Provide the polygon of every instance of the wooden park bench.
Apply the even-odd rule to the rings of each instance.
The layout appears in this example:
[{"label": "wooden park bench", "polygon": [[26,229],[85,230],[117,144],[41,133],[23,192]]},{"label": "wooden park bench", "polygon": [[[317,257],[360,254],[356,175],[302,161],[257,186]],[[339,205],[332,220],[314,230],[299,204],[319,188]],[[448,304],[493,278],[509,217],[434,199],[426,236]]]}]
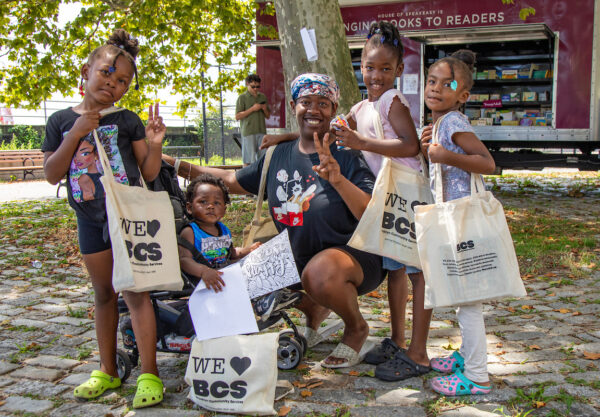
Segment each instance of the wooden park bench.
[{"label": "wooden park bench", "polygon": [[44,155],[42,151],[38,149],[32,150],[4,150],[0,151],[0,173],[5,172],[23,172],[23,179],[26,179],[28,174],[34,177],[34,171],[43,170],[43,163]]}]

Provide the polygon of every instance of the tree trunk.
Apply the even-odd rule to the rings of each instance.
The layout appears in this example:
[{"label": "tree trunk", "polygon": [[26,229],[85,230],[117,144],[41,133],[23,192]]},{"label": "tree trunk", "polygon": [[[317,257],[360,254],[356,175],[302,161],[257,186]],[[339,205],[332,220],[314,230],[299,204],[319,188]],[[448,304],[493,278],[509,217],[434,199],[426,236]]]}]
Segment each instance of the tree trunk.
[{"label": "tree trunk", "polygon": [[[284,73],[286,98],[286,126],[291,129],[296,129],[296,122],[289,105],[290,97],[290,84],[297,75],[308,72],[314,72],[326,74],[334,77],[340,87],[340,101],[337,113],[347,114],[352,105],[360,101],[361,97],[353,67],[338,2],[331,0],[275,0],[275,5],[278,29],[281,43],[281,50]],[[316,61],[308,62],[300,34],[302,28],[315,29],[318,57]]]}]

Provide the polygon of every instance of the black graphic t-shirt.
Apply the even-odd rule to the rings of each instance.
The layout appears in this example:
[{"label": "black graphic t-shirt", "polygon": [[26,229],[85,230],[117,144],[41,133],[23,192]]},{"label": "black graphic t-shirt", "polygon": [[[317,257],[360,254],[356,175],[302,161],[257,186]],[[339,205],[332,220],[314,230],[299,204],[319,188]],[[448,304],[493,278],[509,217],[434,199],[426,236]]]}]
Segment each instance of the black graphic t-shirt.
[{"label": "black graphic t-shirt", "polygon": [[[321,179],[311,168],[319,163],[318,153],[306,154],[299,151],[299,140],[279,144],[273,153],[266,179],[266,192],[270,211],[278,230],[288,229],[290,241],[296,262],[301,270],[316,253],[328,248],[346,244],[354,232],[358,222],[346,205],[341,197],[328,181]],[[331,152],[340,165],[341,173],[354,184],[367,193],[372,194],[375,178],[359,151],[347,150],[338,151],[336,145],[331,145]],[[259,160],[237,172],[236,177],[240,185],[250,193],[257,194],[264,160],[264,156]]]},{"label": "black graphic t-shirt", "polygon": [[[106,222],[106,217],[104,191],[99,180],[103,172],[97,153],[93,134],[91,133],[81,139],[71,162],[67,176],[68,200],[78,217],[88,221],[102,223]],[[139,180],[141,175],[133,151],[132,142],[145,138],[145,129],[139,117],[127,109],[104,116],[100,120],[100,125],[97,130],[99,138],[109,158],[112,170],[112,174],[117,182],[130,185],[141,185]],[[74,112],[71,107],[55,113],[50,117],[46,126],[46,136],[41,150],[53,152],[57,150],[63,139],[80,115]]]}]

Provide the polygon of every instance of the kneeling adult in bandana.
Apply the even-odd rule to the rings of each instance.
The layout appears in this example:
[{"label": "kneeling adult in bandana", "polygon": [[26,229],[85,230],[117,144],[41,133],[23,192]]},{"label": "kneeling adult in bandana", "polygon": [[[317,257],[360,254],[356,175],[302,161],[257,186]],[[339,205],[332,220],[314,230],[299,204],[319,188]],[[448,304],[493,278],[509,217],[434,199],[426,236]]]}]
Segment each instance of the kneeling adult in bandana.
[{"label": "kneeling adult in bandana", "polygon": [[[287,229],[305,294],[297,308],[306,313],[308,332],[314,334],[331,310],[340,316],[345,325],[342,341],[321,364],[326,367],[340,367],[353,366],[362,360],[361,349],[368,335],[369,327],[359,311],[357,296],[367,293],[378,287],[384,278],[381,257],[354,249],[346,245],[370,199],[375,178],[360,153],[352,150],[338,150],[329,132],[331,119],[335,116],[339,97],[339,90],[335,81],[327,75],[309,73],[298,76],[291,84],[292,106],[300,129],[300,137],[296,140],[279,144],[273,154],[266,179],[266,187],[269,209],[279,231]],[[222,178],[232,193],[257,193],[264,159],[263,158],[237,172],[180,163],[179,174],[193,178],[204,171]],[[172,158],[165,156],[166,162],[173,162]]]}]

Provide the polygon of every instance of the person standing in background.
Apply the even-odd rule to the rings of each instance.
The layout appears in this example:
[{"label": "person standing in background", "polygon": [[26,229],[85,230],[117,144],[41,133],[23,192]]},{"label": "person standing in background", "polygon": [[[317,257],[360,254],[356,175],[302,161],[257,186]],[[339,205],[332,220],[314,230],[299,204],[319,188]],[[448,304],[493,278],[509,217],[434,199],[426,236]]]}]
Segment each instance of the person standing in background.
[{"label": "person standing in background", "polygon": [[257,74],[250,74],[246,78],[247,91],[239,96],[236,103],[236,113],[235,118],[240,121],[240,126],[242,141],[242,157],[243,165],[246,166],[258,159],[260,151],[259,147],[266,132],[266,127],[265,120],[270,117],[270,109],[268,105],[266,96],[259,91],[261,79]]}]

